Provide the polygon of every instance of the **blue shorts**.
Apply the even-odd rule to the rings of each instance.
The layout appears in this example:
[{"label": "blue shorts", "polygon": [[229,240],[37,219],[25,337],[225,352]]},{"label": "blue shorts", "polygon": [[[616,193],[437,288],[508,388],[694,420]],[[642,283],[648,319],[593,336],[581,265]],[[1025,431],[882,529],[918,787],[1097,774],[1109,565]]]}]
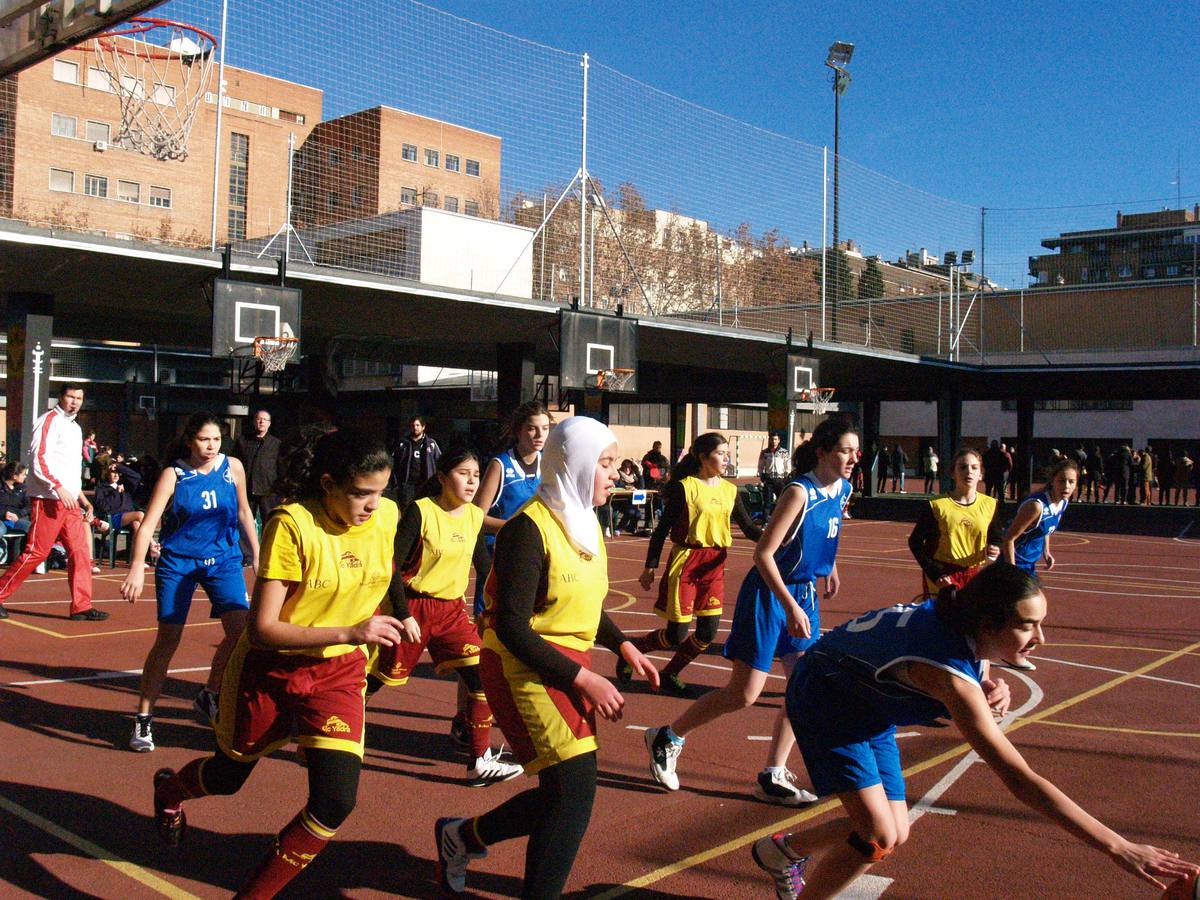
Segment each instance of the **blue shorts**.
[{"label": "blue shorts", "polygon": [[906,791],[894,724],[875,731],[864,730],[854,720],[854,704],[845,697],[824,689],[822,682],[827,680],[818,673],[813,673],[806,656],[794,669],[788,684],[786,702],[789,720],[815,791],[820,796],[860,790],[881,784],[888,800],[906,801]]},{"label": "blue shorts", "polygon": [[752,569],[744,579],[737,598],[731,630],[724,644],[723,656],[731,660],[738,660],[759,671],[769,672],[774,658],[805,652],[820,637],[820,622],[815,584],[809,582],[788,584],[789,591],[809,618],[811,638],[806,639],[793,637],[788,631],[786,613],[756,570]]},{"label": "blue shorts", "polygon": [[229,612],[249,609],[249,600],[243,575],[240,549],[235,546],[233,554],[221,559],[202,559],[178,556],[164,551],[158,562],[155,575],[158,622],[183,625],[186,621],[196,586],[204,587],[212,605],[210,618],[217,618]]},{"label": "blue shorts", "polygon": [[109,518],[110,529],[114,532],[119,531],[122,526],[122,521],[124,514],[123,512],[113,513]]}]

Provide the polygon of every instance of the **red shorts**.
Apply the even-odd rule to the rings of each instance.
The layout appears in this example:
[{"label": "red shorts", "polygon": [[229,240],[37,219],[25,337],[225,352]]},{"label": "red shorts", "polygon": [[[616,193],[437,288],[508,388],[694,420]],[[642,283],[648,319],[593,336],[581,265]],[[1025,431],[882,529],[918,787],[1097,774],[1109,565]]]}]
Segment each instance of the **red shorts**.
[{"label": "red shorts", "polygon": [[[593,704],[578,690],[572,686],[565,689],[545,684],[539,675],[505,650],[499,652],[485,647],[480,658],[480,677],[493,714],[516,758],[531,776],[546,767],[597,749],[595,712]],[[554,649],[583,666],[590,668],[590,653],[554,645]]]},{"label": "red shorts", "polygon": [[690,622],[694,616],[721,615],[723,608],[725,563],[727,556],[727,548],[713,547],[692,547],[676,546],[671,555],[666,574],[660,581],[658,599],[655,605],[655,611],[669,622]]},{"label": "red shorts", "polygon": [[290,742],[293,734],[301,747],[344,750],[363,757],[366,673],[366,655],[360,648],[336,657],[325,658],[254,648],[243,638],[234,649],[224,674],[216,732],[219,747],[236,760],[254,760]]},{"label": "red shorts", "polygon": [[[982,566],[972,566],[954,571],[945,572],[943,577],[949,577],[955,590],[960,590],[981,571]],[[923,580],[923,585],[927,596],[937,596],[941,589],[941,585],[931,582],[926,576]]]},{"label": "red shorts", "polygon": [[379,645],[377,651],[372,650],[370,671],[388,685],[405,684],[422,653],[427,647],[439,675],[456,668],[478,664],[481,640],[477,628],[469,619],[462,599],[452,600],[424,597],[410,597],[408,601],[409,612],[421,628],[421,639],[417,642],[404,642],[391,647]]}]

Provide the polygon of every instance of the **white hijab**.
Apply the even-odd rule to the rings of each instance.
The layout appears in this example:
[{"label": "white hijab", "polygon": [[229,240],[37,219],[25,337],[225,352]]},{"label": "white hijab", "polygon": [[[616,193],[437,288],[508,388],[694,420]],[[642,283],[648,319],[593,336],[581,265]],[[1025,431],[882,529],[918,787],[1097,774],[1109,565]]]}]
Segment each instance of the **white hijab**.
[{"label": "white hijab", "polygon": [[617,441],[611,430],[600,422],[584,416],[574,416],[561,421],[551,430],[543,449],[541,471],[543,475],[536,494],[552,512],[572,543],[590,555],[596,555],[600,548],[599,524],[593,508],[593,500],[596,466],[602,452]]}]

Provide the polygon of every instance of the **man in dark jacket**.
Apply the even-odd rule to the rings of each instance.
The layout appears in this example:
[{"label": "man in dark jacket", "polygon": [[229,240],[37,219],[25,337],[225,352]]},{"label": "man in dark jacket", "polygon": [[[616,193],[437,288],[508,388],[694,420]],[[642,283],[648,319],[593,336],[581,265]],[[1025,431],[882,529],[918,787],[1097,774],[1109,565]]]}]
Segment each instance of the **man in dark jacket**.
[{"label": "man in dark jacket", "polygon": [[425,420],[420,416],[413,416],[409,422],[410,432],[409,436],[400,442],[393,454],[394,465],[393,474],[397,488],[397,500],[402,510],[412,501],[418,488],[435,474],[437,463],[441,455],[441,450],[436,441],[427,433]]},{"label": "man in dark jacket", "polygon": [[240,436],[237,441],[234,455],[242,461],[247,477],[247,492],[252,510],[263,523],[276,504],[273,487],[277,478],[278,463],[281,441],[269,432],[272,422],[270,413],[264,409],[257,409],[253,417],[253,430]]}]

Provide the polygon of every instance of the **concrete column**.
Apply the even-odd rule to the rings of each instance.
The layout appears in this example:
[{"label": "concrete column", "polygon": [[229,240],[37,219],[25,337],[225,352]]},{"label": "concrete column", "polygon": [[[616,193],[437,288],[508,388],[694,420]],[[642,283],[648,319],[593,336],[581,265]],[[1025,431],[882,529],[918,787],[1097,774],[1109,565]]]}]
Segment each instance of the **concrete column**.
[{"label": "concrete column", "polygon": [[530,343],[502,343],[497,345],[497,407],[500,421],[505,421],[515,408],[534,397],[536,390],[535,361],[535,346]]},{"label": "concrete column", "polygon": [[39,293],[9,292],[6,299],[5,324],[7,336],[6,421],[6,445],[9,458],[29,462],[29,450],[33,437],[32,422],[47,409],[47,402],[51,394],[50,375],[51,342],[53,330],[54,295]]},{"label": "concrete column", "polygon": [[1014,453],[1014,471],[1010,477],[1016,479],[1016,493],[1018,498],[1027,495],[1031,489],[1033,469],[1034,398],[1019,398],[1017,402],[1017,447]]},{"label": "concrete column", "polygon": [[939,471],[940,487],[943,492],[949,490],[953,483],[950,461],[961,443],[962,415],[962,400],[957,391],[945,391],[937,400],[937,412],[938,426],[937,451],[939,458]]},{"label": "concrete column", "polygon": [[671,403],[669,419],[670,427],[670,450],[667,457],[672,466],[678,458],[681,452],[690,446],[690,440],[688,434],[688,403]]},{"label": "concrete column", "polygon": [[877,400],[863,400],[862,405],[861,433],[860,438],[864,464],[864,495],[873,496],[878,493],[878,470],[874,463],[880,442],[879,437],[881,410],[881,402]]}]

